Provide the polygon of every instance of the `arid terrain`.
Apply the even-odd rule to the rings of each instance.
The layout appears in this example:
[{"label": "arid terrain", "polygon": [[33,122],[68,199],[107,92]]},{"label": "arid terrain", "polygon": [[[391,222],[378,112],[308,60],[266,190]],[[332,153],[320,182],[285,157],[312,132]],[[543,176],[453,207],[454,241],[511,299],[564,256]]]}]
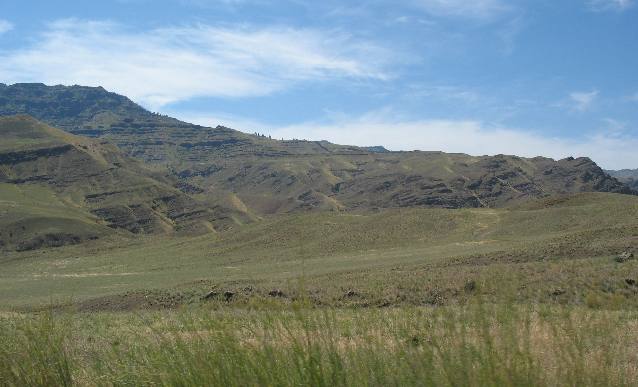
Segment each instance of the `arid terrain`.
[{"label": "arid terrain", "polygon": [[303,140],[282,141],[221,127],[207,128],[149,112],[124,97],[99,88],[17,84],[0,88],[0,385],[633,385],[638,375],[636,312],[638,301],[638,197],[629,171],[605,171],[585,156],[558,160],[501,155],[481,156],[435,152],[399,152]]}]

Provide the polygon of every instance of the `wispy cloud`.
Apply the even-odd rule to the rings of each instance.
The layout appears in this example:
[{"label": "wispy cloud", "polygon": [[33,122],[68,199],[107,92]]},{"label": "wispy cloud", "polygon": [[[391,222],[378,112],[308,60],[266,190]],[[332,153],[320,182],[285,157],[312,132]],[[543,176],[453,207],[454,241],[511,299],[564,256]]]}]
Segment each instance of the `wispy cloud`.
[{"label": "wispy cloud", "polygon": [[510,8],[501,0],[474,0],[470,1],[466,0],[414,0],[416,4],[432,15],[436,16],[455,17],[471,19],[489,19],[506,11]]},{"label": "wispy cloud", "polygon": [[139,32],[129,31],[120,25],[108,22],[61,20],[51,24],[40,40],[29,47],[0,55],[0,78],[7,82],[38,82],[68,84],[99,85],[128,96],[152,108],[157,108],[169,103],[199,96],[239,97],[266,95],[292,86],[300,82],[316,82],[349,79],[388,79],[387,65],[392,57],[387,50],[366,41],[361,41],[341,32],[283,27],[226,27],[199,25],[157,29]]},{"label": "wispy cloud", "polygon": [[503,46],[502,52],[507,55],[511,55],[515,51],[516,47],[516,43],[519,36],[523,32],[526,27],[527,22],[522,16],[518,16],[511,19],[504,24],[497,32],[497,36],[502,40]]},{"label": "wispy cloud", "polygon": [[473,103],[478,101],[481,99],[481,95],[475,90],[467,88],[456,86],[443,85],[433,86],[413,85],[410,89],[408,96],[420,98],[422,97],[431,98],[443,101],[458,101],[466,103]]},{"label": "wispy cloud", "polygon": [[611,138],[620,138],[627,137],[630,133],[629,129],[630,127],[628,123],[626,122],[611,118],[603,118],[601,121],[603,125],[600,128],[600,132]]},{"label": "wispy cloud", "polygon": [[569,96],[573,109],[582,112],[589,110],[592,106],[600,93],[596,90],[588,92],[572,92]]},{"label": "wispy cloud", "polygon": [[6,20],[0,19],[0,35],[1,35],[13,29],[13,24]]},{"label": "wispy cloud", "polygon": [[626,10],[630,8],[634,5],[635,1],[633,0],[588,0],[587,4],[590,10],[598,12],[603,11],[622,11]]}]

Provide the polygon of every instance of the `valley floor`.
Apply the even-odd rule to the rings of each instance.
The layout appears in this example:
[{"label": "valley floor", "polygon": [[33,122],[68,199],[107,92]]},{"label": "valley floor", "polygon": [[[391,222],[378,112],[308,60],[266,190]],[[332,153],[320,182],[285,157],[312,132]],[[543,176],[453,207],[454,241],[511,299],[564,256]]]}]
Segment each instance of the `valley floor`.
[{"label": "valley floor", "polygon": [[357,213],[321,213],[288,215],[269,218],[222,233],[195,237],[108,239],[54,249],[0,255],[0,385],[302,385],[633,385],[638,378],[638,312],[638,260],[617,261],[618,254],[638,248],[638,197],[609,194],[584,194],[533,202],[506,209],[454,210],[412,209]]},{"label": "valley floor", "polygon": [[583,194],[570,197],[530,203],[516,208],[467,210],[418,209],[387,210],[371,213],[318,213],[277,216],[222,233],[186,238],[105,239],[75,246],[0,255],[0,310],[18,310],[64,306],[89,311],[169,308],[203,302],[202,297],[208,294],[207,302],[242,305],[264,300],[286,304],[307,296],[317,306],[415,306],[460,304],[479,296],[491,301],[536,302],[613,307],[638,305],[637,261],[617,262],[613,258],[625,251],[632,252],[638,245],[638,197],[610,194]]}]

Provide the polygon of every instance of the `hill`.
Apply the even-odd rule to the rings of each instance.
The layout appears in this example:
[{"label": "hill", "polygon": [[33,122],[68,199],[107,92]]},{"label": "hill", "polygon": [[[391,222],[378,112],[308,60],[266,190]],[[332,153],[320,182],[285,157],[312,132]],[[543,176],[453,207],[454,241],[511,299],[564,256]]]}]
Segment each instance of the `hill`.
[{"label": "hill", "polygon": [[632,191],[586,158],[549,159],[508,156],[481,157],[437,152],[391,152],[307,141],[278,141],[225,128],[205,128],[149,113],[124,98],[97,88],[0,85],[0,95],[19,95],[2,100],[5,114],[20,110],[65,128],[65,132],[26,115],[0,117],[0,379],[11,385],[94,385],[97,379],[105,384],[168,385],[187,382],[194,385],[367,385],[461,385],[621,385],[636,379],[634,346],[637,297],[638,196],[620,195]]},{"label": "hill", "polygon": [[3,215],[0,220],[0,247],[22,250],[80,242],[109,235],[116,231],[126,234],[199,233],[227,227],[247,217],[237,211],[197,200],[172,186],[172,180],[121,154],[118,148],[103,141],[97,141],[69,134],[46,125],[28,116],[0,117],[0,186],[0,210]]},{"label": "hill", "polygon": [[614,177],[634,190],[638,192],[638,169],[624,169],[620,170],[612,171],[614,170],[606,171],[609,175]]},{"label": "hill", "polygon": [[39,84],[0,85],[0,114],[26,113],[71,133],[107,140],[117,145],[125,155],[167,171],[188,194],[196,194],[239,211],[260,215],[313,210],[340,210],[413,207],[465,208],[470,207],[500,207],[524,200],[560,194],[584,192],[608,192],[631,193],[629,188],[604,172],[592,160],[585,158],[569,158],[557,161],[540,157],[529,159],[505,155],[476,157],[460,154],[447,154],[439,152],[384,152],[380,147],[366,148],[336,145],[324,141],[274,140],[262,135],[251,135],[223,127],[209,128],[190,124],[146,111],[128,99],[100,88],[76,86],[47,86]]},{"label": "hill", "polygon": [[161,308],[201,302],[200,298],[212,289],[220,296],[226,291],[233,292],[233,303],[244,304],[256,299],[289,302],[300,297],[300,280],[311,301],[317,305],[351,305],[368,306],[454,304],[479,295],[496,301],[557,302],[581,305],[590,301],[602,306],[616,303],[635,305],[638,288],[626,283],[626,279],[635,280],[636,259],[620,264],[613,259],[623,251],[635,252],[638,231],[638,197],[613,194],[589,193],[535,201],[511,209],[388,209],[373,213],[316,212],[282,215],[237,227],[233,231],[195,237],[165,238],[149,235],[141,238],[97,241],[40,252],[7,253],[0,257],[0,305],[38,305],[71,301],[82,310]]}]

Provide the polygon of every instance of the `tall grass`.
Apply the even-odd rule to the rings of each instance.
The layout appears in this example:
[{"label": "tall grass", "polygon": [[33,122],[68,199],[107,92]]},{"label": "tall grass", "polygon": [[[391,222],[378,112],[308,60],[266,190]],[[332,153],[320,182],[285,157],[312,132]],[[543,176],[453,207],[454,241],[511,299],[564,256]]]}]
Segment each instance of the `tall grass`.
[{"label": "tall grass", "polygon": [[72,364],[74,360],[68,353],[69,338],[67,335],[71,332],[62,326],[59,320],[54,320],[49,314],[41,317],[30,319],[22,318],[2,319],[0,338],[0,384],[12,386],[73,386]]},{"label": "tall grass", "polygon": [[473,305],[462,308],[430,308],[319,310],[300,307],[284,310],[198,309],[159,313],[90,315],[5,317],[0,322],[0,385],[100,385],[235,386],[258,385],[279,386],[402,385],[477,386],[632,385],[638,376],[635,346],[638,336],[635,312],[600,312],[582,309],[549,307]]}]

